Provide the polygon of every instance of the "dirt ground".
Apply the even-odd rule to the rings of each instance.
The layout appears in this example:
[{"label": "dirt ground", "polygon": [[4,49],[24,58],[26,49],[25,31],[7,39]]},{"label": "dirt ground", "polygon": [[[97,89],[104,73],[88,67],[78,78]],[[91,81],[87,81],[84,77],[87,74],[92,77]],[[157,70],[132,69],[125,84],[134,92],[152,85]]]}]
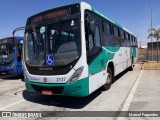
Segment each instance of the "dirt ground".
[{"label": "dirt ground", "polygon": [[160,62],[154,61],[147,61],[149,62],[145,62],[143,68],[143,70],[160,70]]}]

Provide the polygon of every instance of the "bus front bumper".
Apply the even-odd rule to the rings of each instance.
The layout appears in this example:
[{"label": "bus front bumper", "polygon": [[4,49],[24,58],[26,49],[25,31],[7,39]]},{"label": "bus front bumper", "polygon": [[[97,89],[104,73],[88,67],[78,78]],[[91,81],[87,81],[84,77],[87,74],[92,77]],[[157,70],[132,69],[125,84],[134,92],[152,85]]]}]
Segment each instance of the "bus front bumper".
[{"label": "bus front bumper", "polygon": [[69,96],[84,97],[89,95],[89,85],[88,78],[84,78],[86,79],[79,80],[75,82],[71,83],[60,84],[56,84],[48,83],[50,84],[43,83],[39,83],[33,82],[26,80],[25,81],[26,89],[29,91],[35,92],[42,93],[43,90],[47,90],[52,91],[52,95],[56,95]]},{"label": "bus front bumper", "polygon": [[22,75],[22,74],[15,72],[17,71],[11,70],[2,70],[4,71],[0,71],[0,78],[8,78]]}]

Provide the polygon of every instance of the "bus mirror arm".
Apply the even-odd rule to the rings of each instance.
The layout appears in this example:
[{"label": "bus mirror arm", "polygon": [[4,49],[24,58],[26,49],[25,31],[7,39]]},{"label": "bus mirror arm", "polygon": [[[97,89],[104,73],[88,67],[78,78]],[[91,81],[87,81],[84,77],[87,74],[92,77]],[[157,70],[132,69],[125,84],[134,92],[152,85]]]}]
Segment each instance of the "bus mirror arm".
[{"label": "bus mirror arm", "polygon": [[16,32],[21,30],[25,30],[25,27],[18,27],[20,28],[15,28],[17,29],[13,30],[12,34],[13,36],[13,42],[14,41],[16,46],[17,46],[18,43],[14,40],[15,39],[15,34]]}]

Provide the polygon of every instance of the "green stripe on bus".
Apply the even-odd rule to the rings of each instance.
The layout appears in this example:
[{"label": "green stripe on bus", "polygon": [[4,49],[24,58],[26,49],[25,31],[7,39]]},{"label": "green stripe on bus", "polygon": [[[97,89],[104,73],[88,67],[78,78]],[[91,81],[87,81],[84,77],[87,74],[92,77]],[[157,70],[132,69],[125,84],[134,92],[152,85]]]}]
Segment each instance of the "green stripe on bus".
[{"label": "green stripe on bus", "polygon": [[95,74],[100,72],[104,69],[106,69],[106,64],[107,66],[108,61],[113,60],[114,57],[116,52],[121,48],[119,47],[104,47],[103,45],[102,49],[102,53],[94,59],[90,65],[89,66],[89,74]]},{"label": "green stripe on bus", "polygon": [[44,90],[48,88],[49,90],[49,88],[60,87],[64,87],[64,91],[63,89],[62,93],[58,94],[52,94],[55,95],[59,95],[72,96],[76,96],[81,97],[88,96],[89,94],[89,81],[88,77],[83,79],[82,79],[75,82],[69,83],[59,84],[55,83],[57,84],[52,83],[48,84],[43,83],[33,82],[27,80],[26,83],[26,87],[28,91],[36,92],[33,87],[33,85],[37,86],[41,86]]}]

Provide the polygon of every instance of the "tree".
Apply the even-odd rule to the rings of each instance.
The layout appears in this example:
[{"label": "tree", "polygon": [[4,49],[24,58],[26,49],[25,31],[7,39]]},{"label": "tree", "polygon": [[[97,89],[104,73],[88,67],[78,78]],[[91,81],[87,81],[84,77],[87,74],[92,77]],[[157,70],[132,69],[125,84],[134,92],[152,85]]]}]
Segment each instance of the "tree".
[{"label": "tree", "polygon": [[158,40],[160,40],[160,27],[159,29],[153,28],[151,28],[147,31],[151,31],[153,32],[149,34],[148,38],[152,37],[151,36],[155,38],[157,41],[157,62],[159,62],[159,58],[158,60],[159,56],[159,51]]}]

